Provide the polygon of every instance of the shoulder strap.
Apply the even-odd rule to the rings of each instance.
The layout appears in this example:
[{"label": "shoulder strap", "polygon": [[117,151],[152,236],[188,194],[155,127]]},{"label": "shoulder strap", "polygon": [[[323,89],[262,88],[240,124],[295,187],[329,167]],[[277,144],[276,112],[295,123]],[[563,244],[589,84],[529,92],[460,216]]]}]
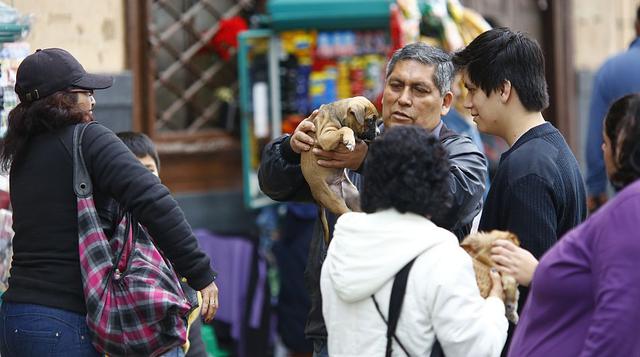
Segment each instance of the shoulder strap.
[{"label": "shoulder strap", "polygon": [[392,348],[392,338],[395,334],[399,318],[402,308],[409,273],[415,260],[415,258],[408,263],[396,274],[392,288],[390,298],[387,329],[387,341],[386,356],[390,357]]},{"label": "shoulder strap", "polygon": [[73,178],[74,190],[77,196],[81,198],[86,198],[92,194],[92,184],[82,153],[82,138],[87,127],[94,122],[85,123],[76,125],[74,129],[73,142],[73,166],[74,174]]},{"label": "shoulder strap", "polygon": [[431,357],[445,357],[444,352],[439,342],[436,337],[430,356]]},{"label": "shoulder strap", "polygon": [[[392,339],[395,339],[397,343],[407,356],[410,356],[407,350],[403,345],[395,334],[395,332],[402,308],[409,273],[416,258],[415,258],[409,262],[396,274],[392,288],[389,305],[388,322],[384,317],[374,296],[372,295],[373,302],[380,316],[387,325],[387,343],[385,355],[387,357],[391,357],[392,351]],[[430,356],[431,357],[445,357],[441,346],[436,337]]]},{"label": "shoulder strap", "polygon": [[386,320],[373,294],[371,297],[380,316],[387,325],[387,331],[386,335],[387,339],[386,351],[385,356],[390,357],[392,352],[392,339],[395,339],[397,343],[407,356],[409,356],[408,352],[397,337],[395,333],[404,298],[408,276],[415,259],[415,258],[407,263],[395,276],[391,292],[389,307],[388,320]]}]

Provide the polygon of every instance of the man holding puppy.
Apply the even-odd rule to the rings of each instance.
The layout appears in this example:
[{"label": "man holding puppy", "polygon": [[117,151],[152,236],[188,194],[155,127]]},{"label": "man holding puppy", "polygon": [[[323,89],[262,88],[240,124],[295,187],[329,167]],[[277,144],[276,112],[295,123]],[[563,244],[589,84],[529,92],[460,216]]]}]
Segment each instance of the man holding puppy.
[{"label": "man holding puppy", "polygon": [[[385,128],[400,125],[419,125],[438,137],[449,154],[450,171],[449,176],[449,186],[452,199],[450,208],[435,223],[453,232],[460,239],[470,232],[472,221],[481,209],[487,171],[486,159],[468,137],[459,135],[446,128],[440,117],[448,112],[453,98],[451,87],[454,71],[450,56],[441,50],[421,43],[410,44],[395,52],[387,66],[386,79],[382,102],[382,116]],[[302,121],[292,135],[285,135],[273,141],[265,148],[258,175],[262,191],[276,201],[312,201],[312,196],[300,169],[300,152],[313,149],[314,140],[307,134],[316,130],[310,120]],[[321,268],[327,249],[322,238],[322,230],[318,222],[311,244],[305,277],[312,304],[305,330],[306,337],[314,341],[314,356],[327,356],[326,331],[322,315],[322,306],[319,283]],[[317,156],[319,165],[332,168],[349,168],[349,176],[356,187],[361,188],[361,178],[357,171],[362,166],[368,150],[366,143],[359,141],[352,152],[342,148],[329,152],[314,148],[313,153]],[[329,217],[331,231],[336,218]]]}]

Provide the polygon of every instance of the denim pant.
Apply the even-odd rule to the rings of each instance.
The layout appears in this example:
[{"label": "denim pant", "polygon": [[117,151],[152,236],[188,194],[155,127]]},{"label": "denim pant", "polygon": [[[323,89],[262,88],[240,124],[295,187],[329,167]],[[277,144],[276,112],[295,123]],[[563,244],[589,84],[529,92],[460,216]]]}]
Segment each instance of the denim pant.
[{"label": "denim pant", "polygon": [[183,347],[177,347],[167,352],[160,356],[158,357],[184,357],[185,355],[184,350],[181,348]]},{"label": "denim pant", "polygon": [[[49,356],[72,357],[97,357],[101,356],[92,345],[87,325],[85,320],[85,316],[68,311],[39,305],[3,302],[0,306],[0,356],[5,357],[45,357]],[[160,357],[184,357],[184,353],[181,347],[176,347]]]},{"label": "denim pant", "polygon": [[91,343],[88,328],[85,321],[85,316],[65,310],[38,305],[3,302],[0,306],[0,353],[3,357],[58,356],[63,357],[100,356]]}]

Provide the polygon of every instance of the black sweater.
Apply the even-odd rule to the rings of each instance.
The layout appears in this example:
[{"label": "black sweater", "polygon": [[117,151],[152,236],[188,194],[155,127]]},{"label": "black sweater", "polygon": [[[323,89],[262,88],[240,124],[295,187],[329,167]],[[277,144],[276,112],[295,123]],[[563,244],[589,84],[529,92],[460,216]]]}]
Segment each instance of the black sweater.
[{"label": "black sweater", "polygon": [[565,233],[583,221],[586,216],[586,198],[584,182],[577,162],[560,132],[548,122],[529,130],[507,151],[502,156],[496,174],[493,180],[483,209],[479,230],[497,229],[510,231],[516,234],[520,240],[521,246],[529,251],[538,259]]},{"label": "black sweater", "polygon": [[[71,156],[73,125],[55,132],[38,135],[30,140],[28,146],[14,162],[10,174],[10,191],[13,210],[14,249],[8,289],[2,297],[5,301],[39,304],[85,314],[86,309],[83,295],[78,250],[77,207],[72,180],[73,161]],[[110,130],[100,125],[90,125],[84,133],[82,150],[94,187],[94,198],[101,218],[107,221],[111,215],[107,207],[113,206],[111,197],[130,210],[147,229],[179,273],[188,279],[191,286],[199,291],[213,281],[214,274],[209,265],[209,259],[198,247],[197,242],[182,212],[166,187],[162,185],[157,177],[150,173]]]},{"label": "black sweater", "polygon": [[[511,231],[517,235],[523,248],[529,251],[538,259],[565,233],[582,222],[586,216],[586,196],[584,184],[577,161],[560,132],[548,122],[528,130],[508,151],[502,155],[496,174],[492,182],[483,210],[479,226],[479,231],[488,231],[495,229]],[[520,285],[520,295],[517,311],[521,312],[525,304],[529,289]],[[508,337],[502,355],[505,357],[515,325],[510,323]]]}]

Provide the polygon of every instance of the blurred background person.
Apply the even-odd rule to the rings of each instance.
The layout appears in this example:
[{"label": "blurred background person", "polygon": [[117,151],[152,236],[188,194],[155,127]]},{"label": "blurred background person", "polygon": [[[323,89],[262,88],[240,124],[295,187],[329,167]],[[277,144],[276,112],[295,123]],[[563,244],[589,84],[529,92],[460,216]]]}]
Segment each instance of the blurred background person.
[{"label": "blurred background person", "polygon": [[588,197],[587,201],[588,209],[591,213],[607,201],[607,177],[601,150],[603,121],[606,113],[612,103],[624,95],[640,91],[640,4],[636,10],[635,29],[636,37],[629,46],[628,50],[609,59],[602,65],[595,75],[590,104],[587,138],[585,150],[586,160],[586,181]]},{"label": "blurred background person", "polygon": [[[160,161],[158,153],[153,142],[146,134],[137,132],[129,132],[120,132],[116,134],[138,159],[150,172],[159,177],[160,167]],[[200,317],[200,306],[189,313],[188,322],[188,341],[183,347],[187,357],[207,357],[206,348],[202,339],[201,330],[202,323]],[[186,294],[191,294],[195,293],[190,287],[185,284],[184,277],[181,284]],[[197,296],[198,301],[201,301],[201,296]]]}]

